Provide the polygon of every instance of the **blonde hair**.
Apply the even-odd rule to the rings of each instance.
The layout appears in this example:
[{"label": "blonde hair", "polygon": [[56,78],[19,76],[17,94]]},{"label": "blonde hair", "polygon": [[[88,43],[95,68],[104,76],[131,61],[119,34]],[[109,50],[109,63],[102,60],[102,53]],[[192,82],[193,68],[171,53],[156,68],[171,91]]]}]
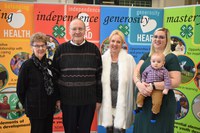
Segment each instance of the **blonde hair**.
[{"label": "blonde hair", "polygon": [[123,33],[122,32],[118,30],[116,30],[112,31],[112,33],[110,35],[108,41],[109,39],[109,43],[111,39],[114,35],[119,35],[121,38],[121,42],[122,40],[121,45],[125,42],[125,38]]},{"label": "blonde hair", "polygon": [[[165,32],[166,38],[166,45],[165,49],[163,53],[165,56],[170,53],[171,53],[171,42],[170,33],[168,29],[166,28],[157,28],[159,29],[155,30],[154,35],[157,31],[161,31]],[[155,54],[155,49],[153,45],[153,42],[151,45],[149,56],[151,56],[154,52]]]},{"label": "blonde hair", "polygon": [[47,41],[48,39],[46,35],[47,34],[45,34],[41,32],[36,32],[38,33],[33,34],[30,39],[30,45],[33,46],[33,43],[36,42],[42,42],[46,44],[44,45],[47,45]]}]

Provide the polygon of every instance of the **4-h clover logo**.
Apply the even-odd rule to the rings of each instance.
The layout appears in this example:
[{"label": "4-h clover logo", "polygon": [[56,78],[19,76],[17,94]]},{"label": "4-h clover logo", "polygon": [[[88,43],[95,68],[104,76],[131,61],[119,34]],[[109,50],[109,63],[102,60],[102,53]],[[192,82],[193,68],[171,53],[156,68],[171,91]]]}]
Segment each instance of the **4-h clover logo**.
[{"label": "4-h clover logo", "polygon": [[183,37],[189,38],[193,36],[193,32],[191,31],[193,31],[193,27],[191,25],[185,26],[187,25],[183,25],[181,28],[180,36],[181,35]]},{"label": "4-h clover logo", "polygon": [[65,27],[61,25],[62,26],[55,25],[53,28],[54,31],[53,34],[56,39],[58,37],[63,38],[65,35]]},{"label": "4-h clover logo", "polygon": [[129,33],[129,27],[126,23],[125,25],[120,24],[118,27],[118,28],[126,37]]}]

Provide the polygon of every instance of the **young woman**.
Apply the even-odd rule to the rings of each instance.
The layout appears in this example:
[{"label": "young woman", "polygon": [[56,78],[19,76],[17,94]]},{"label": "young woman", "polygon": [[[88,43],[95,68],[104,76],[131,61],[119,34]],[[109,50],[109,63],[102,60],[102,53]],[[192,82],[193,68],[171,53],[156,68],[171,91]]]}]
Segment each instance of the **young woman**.
[{"label": "young woman", "polygon": [[[163,53],[165,56],[165,63],[164,67],[169,71],[169,74],[171,82],[171,87],[174,88],[178,87],[181,81],[181,75],[180,68],[177,56],[171,53],[170,36],[168,29],[164,28],[158,28],[154,33],[152,40],[151,48],[150,53],[145,53],[141,58],[135,70],[134,75],[134,81],[138,90],[142,95],[146,97],[144,103],[143,108],[143,112],[141,113],[136,114],[135,118],[134,127],[134,133],[173,133],[174,131],[174,124],[176,108],[176,102],[174,94],[173,89],[169,90],[168,94],[163,97],[162,104],[160,111],[160,112],[156,117],[157,120],[156,123],[150,123],[151,118],[152,114],[151,107],[152,109],[152,101],[151,97],[149,97],[151,94],[152,90],[148,89],[149,84],[144,82],[141,82],[141,75],[145,68],[149,66],[150,64],[150,58],[152,54],[156,52],[159,53]],[[153,87],[157,90],[163,90],[164,88],[164,81],[160,82],[155,82]]]}]

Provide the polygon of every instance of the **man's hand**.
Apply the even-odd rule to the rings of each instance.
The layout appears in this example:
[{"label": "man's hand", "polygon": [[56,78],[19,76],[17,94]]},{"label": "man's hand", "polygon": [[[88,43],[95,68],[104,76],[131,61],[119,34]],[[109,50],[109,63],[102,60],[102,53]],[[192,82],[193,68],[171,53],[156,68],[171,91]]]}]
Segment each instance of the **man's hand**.
[{"label": "man's hand", "polygon": [[61,106],[60,101],[61,100],[57,100],[56,102],[56,106],[55,107],[60,110],[61,110],[60,104]]}]

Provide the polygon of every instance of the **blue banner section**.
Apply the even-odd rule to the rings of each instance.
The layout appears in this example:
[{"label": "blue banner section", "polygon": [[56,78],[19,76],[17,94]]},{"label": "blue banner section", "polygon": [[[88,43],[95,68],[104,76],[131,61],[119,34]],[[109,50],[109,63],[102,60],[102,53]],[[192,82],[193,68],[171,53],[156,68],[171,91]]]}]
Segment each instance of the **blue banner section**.
[{"label": "blue banner section", "polygon": [[136,23],[132,23],[134,22],[129,23],[130,27],[129,42],[132,45],[147,45],[152,42],[151,41],[152,35],[155,29],[156,29],[163,26],[163,9],[154,9],[136,8],[130,8],[129,11],[129,17],[134,19],[135,21],[136,19]]},{"label": "blue banner section", "polygon": [[100,28],[101,26],[100,33],[100,40],[102,55],[107,49],[109,44],[108,39],[108,38],[110,34],[113,30],[117,29],[123,32],[125,36],[125,43],[123,46],[128,52],[129,53],[135,58],[136,62],[138,62],[143,53],[148,52],[150,47],[151,41],[153,35],[152,35],[155,29],[163,26],[163,16],[164,10],[162,9],[155,9],[137,8],[107,7],[101,7],[101,21]]},{"label": "blue banner section", "polygon": [[[109,37],[110,34],[113,30],[118,29],[119,29],[119,27],[124,34],[127,30],[129,33],[129,29],[126,29],[128,24],[128,10],[129,12],[128,8],[109,7],[101,7],[101,21],[100,28],[101,26],[100,33],[100,43],[102,44],[103,40],[104,42],[106,38]],[[127,36],[126,39],[127,41]],[[124,29],[124,33],[123,31]]]}]

